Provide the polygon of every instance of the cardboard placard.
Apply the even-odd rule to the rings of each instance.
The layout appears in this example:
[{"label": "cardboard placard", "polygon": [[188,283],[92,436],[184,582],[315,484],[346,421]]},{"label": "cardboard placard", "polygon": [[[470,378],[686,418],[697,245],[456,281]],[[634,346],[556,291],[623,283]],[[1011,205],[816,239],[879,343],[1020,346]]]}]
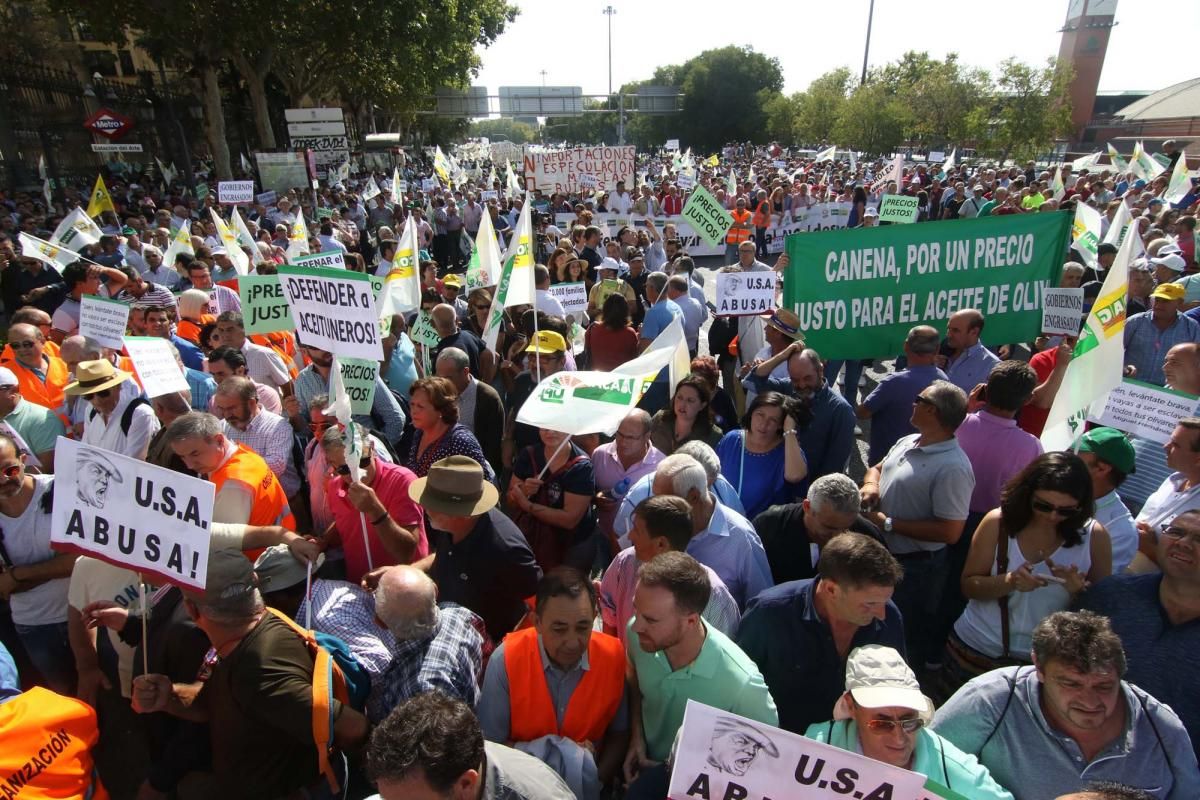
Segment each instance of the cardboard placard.
[{"label": "cardboard placard", "polygon": [[328,351],[336,355],[377,360],[383,359],[379,320],[370,279],[367,275],[346,270],[306,268],[287,265],[278,268],[281,286],[290,306],[298,335],[303,343]]},{"label": "cardboard placard", "polygon": [[238,278],[238,290],[244,316],[245,330],[246,334],[261,334],[279,331],[295,331],[295,325],[288,302],[282,291],[278,275],[245,275]]},{"label": "cardboard placard", "polygon": [[430,313],[425,310],[420,310],[409,334],[414,343],[430,348],[437,347],[441,340],[441,336],[437,332],[433,325]]},{"label": "cardboard placard", "polygon": [[549,289],[550,295],[556,298],[562,306],[565,314],[569,317],[573,316],[575,320],[581,320],[587,309],[587,291],[585,283],[581,282],[552,284]]},{"label": "cardboard placard", "polygon": [[372,408],[380,362],[364,359],[341,357],[336,359],[341,371],[343,387],[351,403],[351,413],[357,415],[370,415]]},{"label": "cardboard placard", "polygon": [[171,393],[187,391],[189,387],[185,376],[177,361],[175,348],[168,340],[156,337],[125,337],[124,344],[138,378],[148,399]]},{"label": "cardboard placard", "polygon": [[716,295],[716,314],[722,316],[731,315],[736,316],[759,315],[769,313],[775,309],[776,281],[776,273],[769,271],[757,271],[753,272],[717,272]]},{"label": "cardboard placard", "polygon": [[1083,319],[1084,292],[1083,288],[1045,288],[1042,294],[1042,333],[1049,335],[1058,335],[1075,336],[1079,335]]},{"label": "cardboard placard", "polygon": [[916,221],[919,215],[919,198],[888,194],[883,196],[879,210],[879,222],[912,223]]},{"label": "cardboard placard", "polygon": [[79,334],[93,339],[103,347],[118,350],[122,348],[128,321],[130,306],[125,303],[90,295],[82,295],[80,302]]},{"label": "cardboard placard", "polygon": [[345,257],[341,250],[332,250],[293,258],[290,262],[292,266],[307,268],[340,269],[345,270]]},{"label": "cardboard placard", "polygon": [[734,222],[733,216],[723,207],[719,201],[702,186],[697,186],[689,196],[682,213],[683,220],[705,241],[714,247],[723,242],[726,234]]},{"label": "cardboard placard", "polygon": [[1179,420],[1185,417],[1195,416],[1200,399],[1192,395],[1129,378],[1125,378],[1120,386],[1110,391],[1102,407],[1099,403],[1093,405],[1089,414],[1089,420],[1163,445],[1168,441]]},{"label": "cardboard placard", "polygon": [[73,465],[73,469],[60,470],[55,477],[50,546],[57,551],[81,553],[182,586],[201,590],[205,588],[215,490],[213,483],[60,436],[55,449],[56,463]]}]

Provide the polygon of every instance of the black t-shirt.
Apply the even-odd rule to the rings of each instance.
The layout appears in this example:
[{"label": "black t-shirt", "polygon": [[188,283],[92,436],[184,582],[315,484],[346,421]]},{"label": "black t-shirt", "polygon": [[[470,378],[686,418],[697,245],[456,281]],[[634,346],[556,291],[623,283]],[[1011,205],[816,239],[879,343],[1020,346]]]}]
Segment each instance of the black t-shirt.
[{"label": "black t-shirt", "polygon": [[481,354],[486,347],[485,343],[479,336],[468,330],[460,330],[455,333],[440,340],[437,346],[430,354],[432,364],[436,364],[437,358],[441,351],[449,347],[453,347],[463,350],[468,356],[471,374],[477,377],[481,374],[479,360]]},{"label": "black t-shirt", "polygon": [[[508,395],[505,402],[505,407],[516,413],[533,392],[536,384],[535,376],[529,372],[523,372],[516,377],[512,391]],[[540,445],[540,438],[538,434],[538,428],[527,424],[517,422],[514,429],[514,436],[515,444],[518,450],[531,446]]]},{"label": "black t-shirt", "polygon": [[[298,634],[268,612],[236,648],[216,665],[199,698],[209,713],[214,772],[223,782],[222,800],[257,800],[287,796],[321,779],[312,729],[312,701],[313,659]],[[334,719],[342,712],[339,700],[331,701]]]},{"label": "black t-shirt", "polygon": [[[798,502],[772,506],[755,517],[753,523],[763,543],[776,585],[789,581],[816,577],[816,563],[811,554],[811,540],[806,529],[802,504]],[[882,544],[886,544],[878,528],[860,514],[848,530],[867,535]]]},{"label": "black t-shirt", "polygon": [[[522,480],[540,475],[544,481],[543,490],[547,496],[544,503],[551,508],[564,509],[566,493],[591,497],[595,496],[596,488],[593,463],[582,449],[572,444],[567,458],[568,462],[578,458],[572,466],[556,476],[549,474],[541,475],[546,463],[545,447],[540,443],[534,446],[520,450],[514,458],[513,476]],[[594,507],[589,504],[587,511],[576,525],[571,545],[585,541],[592,533],[596,525]],[[534,502],[544,502],[535,496]]]},{"label": "black t-shirt", "polygon": [[499,643],[520,621],[526,610],[524,599],[535,594],[542,573],[524,536],[514,523],[496,507],[479,517],[475,529],[456,545],[449,533],[431,529],[429,535],[431,550],[436,556],[429,574],[436,584],[440,601],[457,603],[471,610],[482,618],[493,641]]}]

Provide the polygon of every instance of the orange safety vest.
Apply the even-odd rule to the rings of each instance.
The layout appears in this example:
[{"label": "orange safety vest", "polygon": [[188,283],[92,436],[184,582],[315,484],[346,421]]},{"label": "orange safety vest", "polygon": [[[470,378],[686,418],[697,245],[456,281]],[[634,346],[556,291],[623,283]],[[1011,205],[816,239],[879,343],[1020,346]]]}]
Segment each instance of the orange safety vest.
[{"label": "orange safety vest", "polygon": [[527,628],[507,635],[504,641],[504,661],[509,683],[511,740],[519,742],[532,741],[548,734],[560,735],[577,742],[601,740],[618,710],[623,695],[626,656],[618,638],[599,632],[591,633],[588,650],[589,666],[570,699],[560,728],[546,680],[535,628]]},{"label": "orange safety vest", "polygon": [[262,334],[253,334],[248,337],[251,342],[270,348],[279,355],[289,372],[291,379],[295,380],[299,373],[296,363],[296,349],[294,336],[286,330]]},{"label": "orange safety vest", "polygon": [[19,392],[23,399],[45,407],[57,413],[64,405],[64,388],[70,381],[68,366],[62,359],[46,354],[47,363],[45,382],[15,358],[4,361],[3,365],[13,371],[19,382]]},{"label": "orange safety vest", "polygon": [[[52,340],[47,339],[44,344],[44,355],[55,357],[60,357],[60,345]],[[11,361],[15,359],[15,355],[10,344],[6,343],[2,351],[0,351],[0,363]]]},{"label": "orange safety vest", "polygon": [[753,225],[757,228],[766,228],[770,226],[770,207],[769,202],[764,200],[756,209],[753,216]]},{"label": "orange safety vest", "polygon": [[[236,453],[209,477],[219,493],[224,483],[231,480],[248,486],[254,496],[254,503],[247,524],[254,526],[280,526],[295,531],[296,525],[286,495],[275,474],[260,455],[238,443]],[[265,548],[244,551],[253,562]]]},{"label": "orange safety vest", "polygon": [[83,701],[59,695],[43,687],[36,687],[0,705],[0,731],[4,744],[0,749],[0,796],[34,800],[49,800],[61,798],[86,798],[90,800],[108,800],[109,796],[95,774],[91,749],[99,740],[97,713]]},{"label": "orange safety vest", "polygon": [[180,319],[177,323],[176,332],[178,336],[194,344],[199,345],[199,340],[202,327],[215,321],[215,316],[208,314],[202,314],[199,323],[186,319]]},{"label": "orange safety vest", "polygon": [[734,224],[727,233],[725,240],[727,244],[736,245],[749,240],[751,231],[747,228],[737,226],[743,225],[749,221],[751,217],[751,213],[745,210],[740,213],[735,209],[730,212],[734,219]]}]

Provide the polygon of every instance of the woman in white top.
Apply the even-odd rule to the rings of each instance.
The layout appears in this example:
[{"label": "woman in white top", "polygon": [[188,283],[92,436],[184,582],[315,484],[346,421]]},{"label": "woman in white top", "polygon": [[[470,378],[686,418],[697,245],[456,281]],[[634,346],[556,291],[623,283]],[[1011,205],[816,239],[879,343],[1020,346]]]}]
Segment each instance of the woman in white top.
[{"label": "woman in white top", "polygon": [[1071,452],[1054,452],[1041,455],[1010,481],[1002,493],[1000,507],[986,514],[974,534],[961,580],[962,589],[969,603],[952,630],[950,650],[963,646],[989,659],[1030,660],[1031,635],[1035,626],[1052,613],[1067,609],[1075,595],[1088,585],[1111,575],[1112,552],[1109,534],[1099,522],[1088,523],[1094,512],[1092,484],[1086,465]]}]

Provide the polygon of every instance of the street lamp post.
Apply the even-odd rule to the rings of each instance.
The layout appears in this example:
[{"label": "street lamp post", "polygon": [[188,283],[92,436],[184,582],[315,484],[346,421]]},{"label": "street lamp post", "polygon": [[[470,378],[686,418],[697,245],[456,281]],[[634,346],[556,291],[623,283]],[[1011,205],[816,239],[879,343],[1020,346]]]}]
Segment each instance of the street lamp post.
[{"label": "street lamp post", "polygon": [[863,63],[860,85],[865,84],[867,75],[870,40],[873,18],[874,0],[870,0],[869,12]]},{"label": "street lamp post", "polygon": [[602,13],[608,17],[608,94],[611,95],[613,90],[612,85],[612,16],[616,14],[616,10],[610,5],[604,9]]}]

